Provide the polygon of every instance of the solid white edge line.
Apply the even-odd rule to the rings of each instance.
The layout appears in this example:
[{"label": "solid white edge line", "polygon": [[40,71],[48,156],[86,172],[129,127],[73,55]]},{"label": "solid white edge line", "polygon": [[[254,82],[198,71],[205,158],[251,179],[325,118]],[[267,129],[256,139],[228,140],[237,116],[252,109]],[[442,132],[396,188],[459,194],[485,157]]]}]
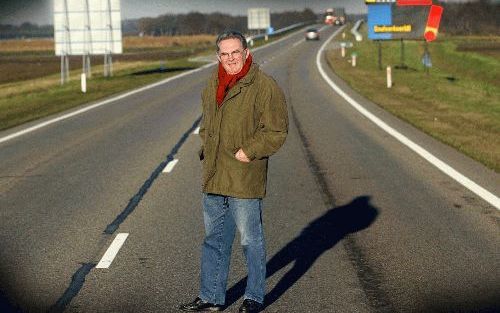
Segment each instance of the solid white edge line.
[{"label": "solid white edge line", "polygon": [[363,115],[378,126],[433,165],[443,172],[468,189],[492,205],[500,211],[500,198],[477,184],[444,162],[433,155],[422,147],[412,141],[391,127],[367,110],[348,95],[330,79],[324,70],[321,61],[321,56],[326,46],[344,27],[342,27],[331,35],[331,36],[320,48],[316,57],[316,63],[319,71],[324,80],[329,84],[331,88]]},{"label": "solid white edge line", "polygon": [[28,128],[23,130],[4,137],[0,139],[0,143],[2,143],[20,136],[31,132],[41,128],[77,115],[91,110],[104,105],[127,97],[135,94],[158,86],[169,82],[173,80],[195,73],[215,64],[216,63],[210,63],[195,69],[191,70],[180,74],[175,76],[170,77],[158,82],[139,88],[97,103],[78,110],[47,121]]},{"label": "solid white edge line", "polygon": [[100,261],[97,265],[96,268],[109,268],[114,259],[127,238],[129,234],[127,233],[119,233],[115,238],[105,253]]},{"label": "solid white edge line", "polygon": [[163,171],[163,173],[170,173],[178,162],[180,160],[176,159],[173,159],[175,160],[170,161],[165,167]]},{"label": "solid white edge line", "polygon": [[[65,114],[59,117],[46,121],[23,130],[0,138],[0,143],[2,143],[34,131],[41,128],[69,118],[93,109],[104,105],[127,97],[146,90],[156,87],[160,85],[165,84],[171,81],[194,73],[217,64],[217,62],[212,62],[205,65],[195,69],[173,76],[152,84],[130,91],[118,96],[99,102],[76,111],[71,113]],[[255,49],[250,49],[252,52],[260,50],[271,46],[289,38],[290,37],[296,34],[296,32],[292,32],[292,33],[280,39],[259,47]]]}]

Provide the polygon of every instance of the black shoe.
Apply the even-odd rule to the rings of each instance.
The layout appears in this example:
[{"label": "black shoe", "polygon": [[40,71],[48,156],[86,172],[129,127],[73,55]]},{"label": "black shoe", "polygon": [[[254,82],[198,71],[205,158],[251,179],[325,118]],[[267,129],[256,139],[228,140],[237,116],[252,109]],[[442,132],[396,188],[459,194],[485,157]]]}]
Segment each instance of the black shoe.
[{"label": "black shoe", "polygon": [[246,312],[253,313],[260,312],[263,308],[263,304],[260,303],[250,299],[245,299],[239,309],[239,312]]},{"label": "black shoe", "polygon": [[190,312],[207,312],[222,311],[224,306],[211,303],[204,301],[198,297],[194,300],[195,301],[185,304],[181,305],[179,308],[180,310]]}]

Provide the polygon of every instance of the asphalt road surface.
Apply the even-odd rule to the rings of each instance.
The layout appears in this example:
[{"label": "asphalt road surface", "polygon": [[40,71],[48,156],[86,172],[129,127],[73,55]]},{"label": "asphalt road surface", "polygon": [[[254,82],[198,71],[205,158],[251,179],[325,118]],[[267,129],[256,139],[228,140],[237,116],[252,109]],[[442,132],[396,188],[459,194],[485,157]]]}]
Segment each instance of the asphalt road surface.
[{"label": "asphalt road surface", "polygon": [[[363,116],[332,90],[319,73],[316,58],[321,45],[338,27],[322,29],[320,42],[304,42],[302,31],[254,53],[254,60],[275,78],[286,94],[290,120],[289,136],[284,146],[270,161],[268,194],[264,202],[264,220],[268,257],[266,312],[500,312],[499,210],[445,174]],[[200,114],[200,92],[213,66],[60,121],[0,143],[0,312],[176,312],[179,304],[193,299],[198,292],[200,247],[203,236],[200,165],[197,155],[200,140],[195,132]],[[495,195],[500,195],[500,176],[400,121],[352,91],[328,70],[327,75],[353,98],[392,127]],[[232,259],[226,312],[235,312],[241,302],[245,283],[245,264],[237,237]],[[129,234],[107,269],[97,265],[114,240],[125,236]],[[32,126],[37,122],[0,133],[0,139]],[[174,159],[178,160],[171,172],[164,172],[165,165]]]}]

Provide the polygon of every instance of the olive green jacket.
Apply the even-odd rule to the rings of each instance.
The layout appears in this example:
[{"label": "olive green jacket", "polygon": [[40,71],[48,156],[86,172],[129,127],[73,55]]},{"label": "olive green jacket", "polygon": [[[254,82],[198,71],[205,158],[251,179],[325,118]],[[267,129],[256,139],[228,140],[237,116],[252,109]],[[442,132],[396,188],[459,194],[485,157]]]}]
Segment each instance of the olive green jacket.
[{"label": "olive green jacket", "polygon": [[[239,198],[264,198],[266,190],[268,158],[278,150],[284,143],[288,130],[288,117],[285,98],[283,92],[272,78],[261,71],[258,65],[254,63],[247,74],[228,92],[220,108],[216,102],[216,92],[218,84],[217,70],[212,76],[202,94],[202,102],[203,112],[200,127],[200,135],[202,142],[202,146],[200,150],[200,159],[203,165],[203,192],[224,195]],[[251,161],[248,164],[235,159],[235,153],[241,148]]]}]

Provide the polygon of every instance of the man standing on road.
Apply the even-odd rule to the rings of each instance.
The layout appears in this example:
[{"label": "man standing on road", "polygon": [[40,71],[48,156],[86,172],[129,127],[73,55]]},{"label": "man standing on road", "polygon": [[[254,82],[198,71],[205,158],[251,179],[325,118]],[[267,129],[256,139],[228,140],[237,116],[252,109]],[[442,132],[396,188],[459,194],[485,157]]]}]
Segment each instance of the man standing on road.
[{"label": "man standing on road", "polygon": [[199,295],[193,302],[182,305],[180,309],[184,311],[221,311],[224,307],[231,252],[236,228],[240,231],[241,243],[246,260],[248,277],[243,303],[238,312],[260,312],[263,307],[265,291],[266,267],[265,245],[262,221],[262,199],[265,195],[266,189],[268,158],[278,150],[284,142],[288,131],[288,117],[284,94],[275,81],[260,70],[258,65],[252,62],[245,37],[237,31],[226,31],[218,36],[216,41],[219,64],[218,71],[213,74],[202,94],[203,113],[200,128],[200,135],[202,142],[200,153],[203,170],[203,209],[205,229],[205,238],[202,246],[201,267],[201,282]]}]

